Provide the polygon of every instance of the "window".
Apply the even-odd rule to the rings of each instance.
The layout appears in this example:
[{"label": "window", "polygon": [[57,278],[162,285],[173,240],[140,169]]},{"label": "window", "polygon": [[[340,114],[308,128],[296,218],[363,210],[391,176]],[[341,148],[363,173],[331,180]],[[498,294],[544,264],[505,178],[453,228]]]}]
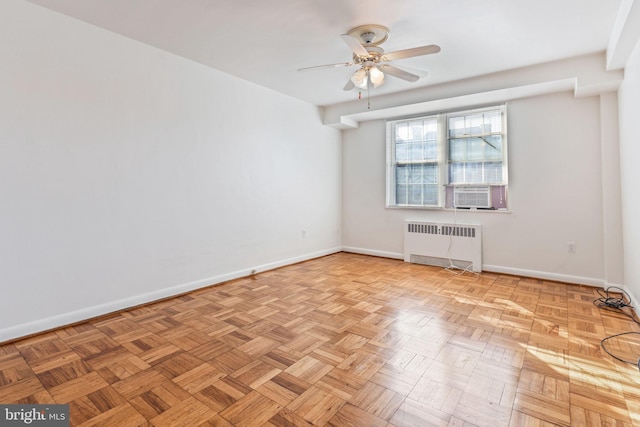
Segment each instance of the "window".
[{"label": "window", "polygon": [[439,179],[440,170],[439,163],[440,153],[437,134],[437,120],[433,116],[428,118],[399,122],[395,126],[395,194],[396,204],[403,205],[438,205]]},{"label": "window", "polygon": [[395,207],[456,207],[490,209],[506,209],[507,169],[506,142],[506,111],[504,105],[489,108],[438,114],[422,117],[398,120],[388,122],[388,136],[387,205]]}]

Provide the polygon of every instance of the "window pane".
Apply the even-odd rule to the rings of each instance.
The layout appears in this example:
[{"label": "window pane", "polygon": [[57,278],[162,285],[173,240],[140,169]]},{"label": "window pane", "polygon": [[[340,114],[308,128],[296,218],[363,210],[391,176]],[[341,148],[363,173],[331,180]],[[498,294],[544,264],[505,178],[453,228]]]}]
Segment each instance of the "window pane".
[{"label": "window pane", "polygon": [[423,185],[424,203],[426,205],[437,205],[438,203],[438,186],[436,185]]},{"label": "window pane", "polygon": [[449,132],[449,137],[456,137],[464,135],[465,131],[465,124],[464,117],[453,117],[448,120]]},{"label": "window pane", "polygon": [[476,114],[470,115],[465,117],[465,134],[470,135],[475,135],[483,133],[483,114]]},{"label": "window pane", "polygon": [[420,161],[424,160],[423,149],[423,143],[419,142],[413,142],[415,143],[411,143],[409,148],[410,152],[409,160],[414,161]]},{"label": "window pane", "polygon": [[480,162],[469,162],[467,163],[451,163],[449,166],[449,182],[453,184],[468,183],[502,183],[502,162],[488,162],[484,163]]},{"label": "window pane", "polygon": [[449,142],[449,159],[453,161],[460,161],[464,160],[465,152],[465,139],[451,139]]},{"label": "window pane", "polygon": [[409,138],[409,129],[407,123],[399,123],[395,125],[395,137],[396,143],[400,141],[407,141]]},{"label": "window pane", "polygon": [[485,158],[493,160],[494,159],[502,159],[502,135],[491,135],[493,136],[488,136],[484,138],[486,143],[485,150]]},{"label": "window pane", "polygon": [[437,120],[435,117],[431,117],[423,122],[424,123],[425,139],[428,140],[434,140],[434,142],[437,138]]},{"label": "window pane", "polygon": [[408,181],[408,175],[409,167],[404,165],[398,165],[396,168],[396,183],[399,184],[406,184]]},{"label": "window pane", "polygon": [[423,170],[423,166],[421,165],[411,165],[410,174],[410,181],[408,181],[412,184],[420,184],[422,181]]},{"label": "window pane", "polygon": [[498,132],[502,132],[502,116],[501,111],[492,111],[485,113],[485,123],[489,125],[489,132],[495,133]]},{"label": "window pane", "polygon": [[405,184],[399,184],[401,185],[396,185],[396,204],[404,204],[406,205],[408,201],[407,192],[407,187],[409,187]]},{"label": "window pane", "polygon": [[409,189],[409,204],[414,205],[421,205],[422,203],[422,198],[421,185],[411,185]]},{"label": "window pane", "polygon": [[464,163],[453,163],[449,165],[449,183],[464,183]]},{"label": "window pane", "polygon": [[398,143],[398,141],[395,145],[395,158],[397,162],[405,162],[409,160],[408,151],[408,144],[406,143]]},{"label": "window pane", "polygon": [[464,172],[464,183],[483,183],[483,170],[482,163],[476,162],[465,163]]},{"label": "window pane", "polygon": [[485,171],[484,176],[485,174],[484,181],[486,183],[502,183],[502,162],[489,162],[484,164]]},{"label": "window pane", "polygon": [[425,165],[423,168],[423,183],[432,184],[437,184],[438,182],[438,174],[439,174],[437,165],[433,164],[434,165]]},{"label": "window pane", "polygon": [[395,127],[396,131],[395,139],[405,141],[416,141],[437,140],[437,122],[436,118],[426,118],[428,119],[414,120],[405,122],[397,123]]},{"label": "window pane", "polygon": [[478,138],[468,138],[464,141],[466,141],[466,160],[482,160],[484,157],[484,147],[485,143],[482,139]]},{"label": "window pane", "polygon": [[425,143],[424,152],[424,159],[428,161],[437,161],[438,159],[438,146],[436,141],[430,142],[432,141],[429,141]]},{"label": "window pane", "polygon": [[424,132],[423,123],[422,121],[418,121],[416,122],[409,122],[410,130],[410,140],[413,141],[421,141],[425,138],[423,138]]}]

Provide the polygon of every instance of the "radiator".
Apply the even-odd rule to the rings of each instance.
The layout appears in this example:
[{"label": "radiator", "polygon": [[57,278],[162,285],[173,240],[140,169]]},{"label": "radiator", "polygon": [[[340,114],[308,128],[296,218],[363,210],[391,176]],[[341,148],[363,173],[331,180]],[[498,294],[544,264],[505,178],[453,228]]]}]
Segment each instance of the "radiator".
[{"label": "radiator", "polygon": [[482,271],[482,249],[481,226],[477,225],[451,224],[409,221],[405,221],[404,236],[404,261],[421,264],[447,267],[452,264],[457,267],[478,272]]}]

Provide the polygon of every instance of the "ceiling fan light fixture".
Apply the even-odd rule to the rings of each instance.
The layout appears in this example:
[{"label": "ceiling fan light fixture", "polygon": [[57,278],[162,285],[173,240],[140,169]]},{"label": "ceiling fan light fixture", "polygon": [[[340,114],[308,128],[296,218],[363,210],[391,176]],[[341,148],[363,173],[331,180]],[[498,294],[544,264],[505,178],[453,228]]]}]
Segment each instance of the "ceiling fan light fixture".
[{"label": "ceiling fan light fixture", "polygon": [[362,89],[367,89],[370,82],[373,87],[376,88],[381,85],[384,81],[384,73],[377,67],[373,66],[371,67],[363,67],[359,69],[352,75],[351,80],[356,87]]},{"label": "ceiling fan light fixture", "polygon": [[360,68],[352,75],[351,80],[355,86],[361,89],[366,89],[367,87],[368,74],[366,69],[364,68]]},{"label": "ceiling fan light fixture", "polygon": [[379,86],[384,82],[384,73],[377,67],[371,67],[369,70],[369,77],[373,86],[377,88]]}]

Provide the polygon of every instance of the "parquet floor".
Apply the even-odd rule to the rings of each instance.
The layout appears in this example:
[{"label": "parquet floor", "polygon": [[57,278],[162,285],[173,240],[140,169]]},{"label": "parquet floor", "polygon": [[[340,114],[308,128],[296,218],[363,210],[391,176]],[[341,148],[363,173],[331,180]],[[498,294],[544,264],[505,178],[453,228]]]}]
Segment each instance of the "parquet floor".
[{"label": "parquet floor", "polygon": [[[353,254],[340,253],[214,287],[0,346],[0,403],[69,403],[72,426],[492,426],[640,426],[640,374],[637,367],[618,362],[602,351],[599,344],[606,335],[640,329],[630,320],[592,305],[597,295],[593,288],[488,273],[457,276],[442,269]],[[609,342],[609,349],[626,358],[637,359],[640,354],[640,340],[633,335]]]}]

